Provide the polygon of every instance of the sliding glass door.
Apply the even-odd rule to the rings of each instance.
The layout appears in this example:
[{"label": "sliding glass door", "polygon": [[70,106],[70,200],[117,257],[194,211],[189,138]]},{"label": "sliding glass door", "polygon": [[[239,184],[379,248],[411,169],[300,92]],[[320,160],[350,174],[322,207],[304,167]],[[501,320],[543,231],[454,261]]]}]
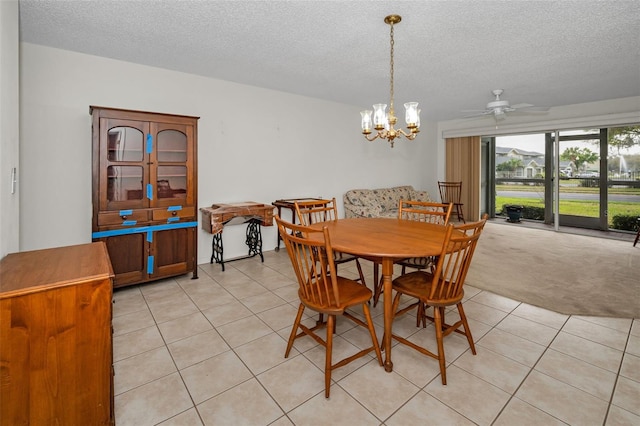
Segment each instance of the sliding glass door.
[{"label": "sliding glass door", "polygon": [[[607,155],[607,133],[605,128],[600,131],[559,131],[557,141],[559,145],[559,161],[555,166],[558,171],[555,175],[559,177],[559,225],[595,229],[608,229],[606,203],[607,190],[606,179],[601,180],[601,175],[606,177]],[[546,135],[554,144],[556,140],[556,133],[550,133]],[[547,200],[548,208],[555,212],[554,205]]]},{"label": "sliding glass door", "polygon": [[524,206],[524,218],[532,218],[543,221],[545,213],[545,199],[549,192],[546,185],[546,173],[545,134],[537,134],[503,136],[492,138],[486,138],[489,144],[489,152],[493,148],[493,163],[488,169],[493,176],[494,188],[494,202],[486,204],[494,206],[496,214],[505,216],[510,206]]},{"label": "sliding glass door", "polygon": [[533,134],[486,137],[482,137],[483,167],[483,182],[484,206],[496,216],[506,216],[506,207],[512,205],[523,206],[523,219],[543,222],[548,224],[605,230],[610,229],[633,231],[636,225],[636,218],[640,216],[640,125],[620,128],[562,131]]}]

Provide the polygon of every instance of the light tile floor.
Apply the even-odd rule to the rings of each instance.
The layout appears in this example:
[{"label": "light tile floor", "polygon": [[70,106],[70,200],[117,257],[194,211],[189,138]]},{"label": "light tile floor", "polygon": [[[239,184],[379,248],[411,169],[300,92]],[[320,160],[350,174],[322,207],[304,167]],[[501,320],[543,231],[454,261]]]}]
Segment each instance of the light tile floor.
[{"label": "light tile floor", "polygon": [[[297,340],[289,359],[284,358],[286,343],[297,309],[297,285],[285,250],[266,252],[264,264],[256,257],[226,264],[224,273],[219,265],[199,264],[199,279],[193,281],[189,275],[114,291],[114,330],[115,410],[117,425],[308,425],[312,424],[397,425],[424,423],[446,425],[640,425],[640,320],[569,316],[542,309],[467,286],[464,305],[476,343],[477,355],[473,356],[464,337],[454,334],[445,339],[448,385],[442,386],[437,361],[396,342],[392,350],[393,373],[386,373],[371,354],[333,372],[330,400],[324,398],[323,362],[325,349],[307,337]],[[335,357],[341,357],[366,345],[367,331],[339,318],[334,347]],[[395,321],[394,331],[435,350],[434,327],[416,328],[412,314]],[[382,302],[372,310],[379,338],[382,334]],[[340,274],[355,277],[355,268],[342,264]],[[370,287],[373,281],[371,263],[363,262]],[[455,320],[455,310],[446,316]]]}]

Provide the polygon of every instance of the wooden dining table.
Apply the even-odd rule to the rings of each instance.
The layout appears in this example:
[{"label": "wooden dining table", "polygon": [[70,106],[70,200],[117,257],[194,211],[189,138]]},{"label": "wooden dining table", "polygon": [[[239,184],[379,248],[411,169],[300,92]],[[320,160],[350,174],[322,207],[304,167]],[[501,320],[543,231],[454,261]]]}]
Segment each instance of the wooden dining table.
[{"label": "wooden dining table", "polygon": [[[442,225],[408,220],[384,218],[348,218],[317,223],[310,226],[320,229],[327,226],[332,247],[337,251],[351,254],[368,259],[382,265],[384,316],[384,339],[383,346],[385,353],[384,367],[387,372],[392,372],[393,364],[391,360],[392,310],[392,284],[393,266],[395,262],[407,258],[432,256],[440,254],[446,231],[446,227]],[[310,238],[323,238],[319,235]]]}]

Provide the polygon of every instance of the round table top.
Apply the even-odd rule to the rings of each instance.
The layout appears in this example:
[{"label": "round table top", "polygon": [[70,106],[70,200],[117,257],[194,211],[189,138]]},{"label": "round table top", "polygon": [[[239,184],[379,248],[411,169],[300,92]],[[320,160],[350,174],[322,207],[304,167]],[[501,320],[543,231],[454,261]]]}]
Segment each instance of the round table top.
[{"label": "round table top", "polygon": [[336,250],[360,256],[396,258],[423,257],[440,254],[447,227],[442,225],[408,220],[384,218],[348,218],[313,224],[312,228],[328,228],[332,247]]}]

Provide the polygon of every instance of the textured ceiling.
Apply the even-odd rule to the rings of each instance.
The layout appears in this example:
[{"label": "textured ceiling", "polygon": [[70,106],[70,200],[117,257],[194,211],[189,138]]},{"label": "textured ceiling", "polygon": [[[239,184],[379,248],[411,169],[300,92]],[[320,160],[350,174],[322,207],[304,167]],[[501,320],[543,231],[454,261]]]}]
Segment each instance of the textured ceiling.
[{"label": "textured ceiling", "polygon": [[395,27],[395,100],[399,111],[403,102],[419,101],[423,121],[437,121],[464,117],[463,109],[482,109],[492,98],[491,89],[505,88],[503,97],[513,104],[526,103],[549,107],[640,95],[640,0],[596,1],[588,0],[572,1],[302,1],[86,0],[19,0],[21,41],[148,65],[366,107],[374,103],[389,103],[389,27],[382,20],[387,14],[401,14],[402,22]]}]

